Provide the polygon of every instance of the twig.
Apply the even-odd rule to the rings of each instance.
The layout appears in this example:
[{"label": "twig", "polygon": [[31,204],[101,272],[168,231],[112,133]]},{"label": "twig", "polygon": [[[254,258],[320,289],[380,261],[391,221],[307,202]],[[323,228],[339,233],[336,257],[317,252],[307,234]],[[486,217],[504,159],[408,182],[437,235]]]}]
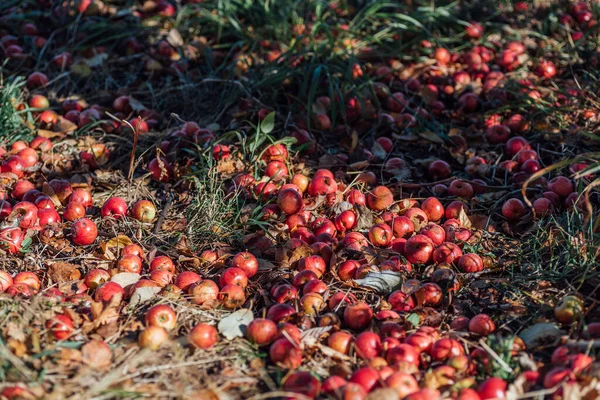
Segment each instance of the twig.
[{"label": "twig", "polygon": [[160,230],[162,225],[163,224],[166,217],[166,215],[171,205],[173,200],[172,196],[169,195],[169,196],[165,205],[157,222],[154,227],[153,234],[156,236]]}]

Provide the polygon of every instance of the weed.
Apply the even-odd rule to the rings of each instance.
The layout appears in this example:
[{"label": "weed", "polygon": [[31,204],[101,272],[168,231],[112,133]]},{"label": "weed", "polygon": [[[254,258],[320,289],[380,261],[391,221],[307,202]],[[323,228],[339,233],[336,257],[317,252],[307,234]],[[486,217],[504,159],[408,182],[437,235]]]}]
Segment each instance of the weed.
[{"label": "weed", "polygon": [[11,80],[5,81],[3,76],[0,76],[0,143],[10,143],[19,140],[27,140],[32,138],[32,131],[26,126],[15,105],[23,101],[22,92],[22,88],[25,84],[25,80],[21,76]]}]

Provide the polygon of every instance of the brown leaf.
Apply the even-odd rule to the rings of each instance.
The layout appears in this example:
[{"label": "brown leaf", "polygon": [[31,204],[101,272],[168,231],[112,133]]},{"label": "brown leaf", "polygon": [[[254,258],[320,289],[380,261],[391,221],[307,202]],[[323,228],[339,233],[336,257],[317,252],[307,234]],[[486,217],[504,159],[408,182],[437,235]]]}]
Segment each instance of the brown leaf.
[{"label": "brown leaf", "polygon": [[59,115],[56,123],[54,124],[53,129],[54,131],[62,134],[72,132],[76,130],[78,128],[76,124],[70,121],[62,116]]},{"label": "brown leaf", "polygon": [[418,309],[413,309],[412,312],[418,315],[420,319],[422,325],[434,326],[438,326],[442,321],[442,314],[434,309],[430,307],[426,307]]},{"label": "brown leaf", "polygon": [[235,163],[233,160],[229,159],[223,159],[218,162],[217,166],[217,170],[219,173],[227,175],[232,174],[236,171]]},{"label": "brown leaf", "polygon": [[164,222],[161,226],[161,232],[181,232],[185,230],[187,226],[187,220],[184,216],[183,218],[172,219],[166,220]]},{"label": "brown leaf", "polygon": [[42,129],[38,129],[37,132],[38,136],[39,136],[50,139],[57,138],[61,138],[65,137],[65,133],[61,132],[56,132],[48,130]]},{"label": "brown leaf", "polygon": [[294,249],[288,261],[291,265],[303,258],[307,257],[313,254],[313,252],[310,246],[308,245],[303,245]]},{"label": "brown leaf", "polygon": [[463,227],[466,228],[471,228],[472,226],[471,220],[470,220],[465,211],[464,207],[461,207],[459,211],[458,218],[457,218],[460,222]]},{"label": "brown leaf", "polygon": [[18,357],[22,357],[27,354],[27,347],[24,342],[19,341],[14,339],[8,339],[6,344],[13,354]]},{"label": "brown leaf", "polygon": [[119,257],[121,252],[124,247],[128,245],[133,243],[129,237],[125,235],[119,235],[112,238],[106,242],[100,242],[100,248],[105,259],[110,260],[115,260]]},{"label": "brown leaf", "polygon": [[313,211],[318,209],[321,205],[325,203],[327,196],[325,195],[318,195],[318,196],[306,199],[305,198],[304,205],[304,210],[309,211]]},{"label": "brown leaf", "polygon": [[368,207],[360,205],[355,205],[354,209],[357,216],[357,221],[355,229],[359,231],[362,230],[369,229],[373,224],[373,213]]},{"label": "brown leaf", "polygon": [[57,283],[61,283],[73,281],[77,280],[81,278],[81,273],[78,268],[78,265],[68,263],[60,262],[51,264],[48,268],[48,273],[53,282]]},{"label": "brown leaf", "polygon": [[426,296],[425,289],[422,287],[412,293],[417,301],[417,307],[420,308],[422,307],[425,301]]},{"label": "brown leaf", "polygon": [[174,28],[169,31],[169,32],[167,36],[167,41],[170,45],[174,47],[178,47],[183,46],[184,42],[182,37],[178,30]]},{"label": "brown leaf", "polygon": [[73,364],[79,364],[82,360],[82,355],[80,350],[68,348],[62,347],[61,346],[60,350],[58,362],[61,365],[65,366],[69,366]]},{"label": "brown leaf", "polygon": [[6,323],[6,327],[5,336],[14,339],[18,341],[24,341],[26,340],[26,336],[21,326],[12,321],[10,321]]},{"label": "brown leaf", "polygon": [[496,227],[492,220],[490,216],[476,214],[469,217],[472,224],[473,229],[481,230],[491,232],[496,232]]},{"label": "brown leaf", "polygon": [[175,246],[176,251],[177,250],[183,254],[189,256],[193,256],[194,254],[193,249],[192,251],[191,246],[189,240],[186,235],[181,235],[181,236]]},{"label": "brown leaf", "polygon": [[267,260],[260,258],[258,258],[258,262],[259,268],[258,266],[258,271],[268,271],[272,270],[277,269],[277,266],[271,262]]},{"label": "brown leaf", "polygon": [[433,143],[439,144],[443,144],[444,142],[442,138],[437,134],[433,132],[429,131],[418,132],[418,136],[429,141]]}]

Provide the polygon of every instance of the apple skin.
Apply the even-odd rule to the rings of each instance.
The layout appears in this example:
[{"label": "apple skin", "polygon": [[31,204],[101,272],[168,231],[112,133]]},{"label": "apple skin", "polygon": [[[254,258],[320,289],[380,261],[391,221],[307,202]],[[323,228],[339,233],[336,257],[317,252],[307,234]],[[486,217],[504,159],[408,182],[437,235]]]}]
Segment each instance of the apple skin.
[{"label": "apple skin", "polygon": [[484,314],[478,314],[472,318],[469,322],[469,331],[473,333],[477,334],[481,336],[487,336],[495,331],[496,328],[494,323],[488,315]]},{"label": "apple skin", "polygon": [[159,349],[162,344],[168,341],[168,333],[164,328],[157,326],[152,325],[147,327],[144,331],[142,331],[138,337],[138,342],[141,347],[150,349],[151,350],[155,350]]},{"label": "apple skin", "polygon": [[246,297],[244,291],[240,286],[233,284],[229,284],[222,287],[220,292],[218,298],[223,306],[228,309],[234,309],[239,307],[246,301]]},{"label": "apple skin", "polygon": [[219,288],[217,284],[211,280],[203,280],[192,285],[188,289],[188,293],[190,296],[190,300],[193,304],[200,305],[208,305],[213,302],[217,300],[219,292]]},{"label": "apple skin", "polygon": [[7,249],[9,253],[14,254],[18,253],[21,249],[21,245],[25,237],[25,234],[20,228],[16,227],[17,228],[5,228],[0,231],[0,247]]},{"label": "apple skin", "polygon": [[41,289],[41,283],[39,277],[35,273],[28,271],[24,271],[15,275],[13,279],[13,284],[19,284],[24,283],[26,284],[36,291]]},{"label": "apple skin", "polygon": [[93,269],[87,272],[84,278],[84,284],[89,288],[93,290],[104,283],[110,280],[111,277],[108,271],[103,269],[97,268],[98,269]]},{"label": "apple skin", "polygon": [[138,200],[132,207],[130,213],[133,218],[141,222],[146,223],[151,223],[155,219],[156,215],[156,208],[153,203],[148,200]]},{"label": "apple skin", "polygon": [[98,235],[96,224],[90,219],[86,218],[81,218],[73,223],[71,227],[72,236],[72,240],[76,245],[85,246],[89,245],[95,242]]},{"label": "apple skin", "polygon": [[372,226],[369,231],[369,238],[372,244],[379,247],[386,247],[391,241],[393,237],[392,229],[388,224],[384,223],[380,223]]},{"label": "apple skin", "polygon": [[495,377],[491,377],[482,382],[477,388],[477,392],[482,400],[493,399],[504,399],[506,396],[507,383],[500,378]]},{"label": "apple skin", "polygon": [[147,311],[145,315],[145,321],[147,326],[158,326],[163,328],[168,331],[176,328],[177,322],[177,317],[175,312],[170,306],[163,304],[153,306]]},{"label": "apple skin", "polygon": [[281,191],[278,195],[277,200],[277,204],[279,208],[287,215],[295,214],[301,211],[304,205],[302,195],[292,188],[288,188]]},{"label": "apple skin", "polygon": [[269,349],[269,354],[271,361],[275,364],[279,364],[286,368],[293,369],[298,368],[302,363],[303,356],[302,351],[297,345],[291,342],[286,337],[275,340],[271,345]]},{"label": "apple skin", "polygon": [[249,279],[255,276],[258,271],[259,263],[256,257],[252,254],[248,252],[241,252],[236,254],[231,261],[231,266],[237,268],[241,269],[246,274]]},{"label": "apple skin", "polygon": [[246,335],[249,340],[258,345],[261,346],[267,345],[273,342],[278,333],[277,325],[271,320],[263,318],[256,318],[247,326]]},{"label": "apple skin", "polygon": [[94,301],[101,301],[106,303],[110,302],[113,297],[116,296],[122,300],[125,295],[125,291],[118,283],[109,281],[104,283],[97,288],[94,294]]},{"label": "apple skin", "polygon": [[218,339],[218,333],[215,327],[211,325],[204,323],[199,323],[192,329],[188,335],[188,340],[190,344],[194,347],[198,349],[207,349],[213,347],[217,343]]},{"label": "apple skin", "polygon": [[11,275],[7,272],[5,271],[0,271],[0,293],[2,293],[6,291],[13,283],[13,279]]},{"label": "apple skin", "polygon": [[417,234],[407,240],[405,247],[405,256],[411,264],[427,264],[431,260],[434,249],[434,245],[432,241],[427,237],[421,234]]},{"label": "apple skin", "polygon": [[352,329],[359,331],[363,330],[370,326],[373,315],[373,311],[367,303],[363,302],[360,302],[355,304],[346,306],[344,310],[344,321],[345,325]]},{"label": "apple skin", "polygon": [[63,340],[67,338],[71,335],[74,330],[73,322],[71,318],[64,314],[58,314],[46,322],[45,327],[52,333],[53,337],[57,340]]},{"label": "apple skin", "polygon": [[119,197],[112,197],[106,201],[103,205],[101,209],[101,216],[104,218],[110,217],[117,218],[121,218],[127,215],[128,208],[125,200]]},{"label": "apple skin", "polygon": [[174,282],[177,287],[183,291],[187,291],[193,285],[201,281],[202,281],[202,277],[198,274],[192,271],[183,271],[177,275]]},{"label": "apple skin", "polygon": [[175,273],[175,265],[171,259],[167,256],[162,255],[160,256],[156,256],[151,262],[149,268],[150,271],[157,270],[164,270],[168,271],[172,273]]},{"label": "apple skin", "polygon": [[382,211],[388,208],[392,205],[394,201],[393,194],[390,189],[385,186],[377,186],[367,194],[367,204],[370,209],[377,211]]},{"label": "apple skin", "polygon": [[72,202],[65,207],[63,214],[63,218],[68,221],[75,221],[84,217],[86,213],[86,209],[84,205],[80,203]]}]

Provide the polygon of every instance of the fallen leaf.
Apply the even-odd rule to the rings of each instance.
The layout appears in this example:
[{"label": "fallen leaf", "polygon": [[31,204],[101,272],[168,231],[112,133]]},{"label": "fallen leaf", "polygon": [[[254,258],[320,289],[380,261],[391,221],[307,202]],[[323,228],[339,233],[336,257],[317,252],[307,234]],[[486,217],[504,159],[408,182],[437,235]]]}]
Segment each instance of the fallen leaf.
[{"label": "fallen leaf", "polygon": [[61,133],[67,133],[76,131],[79,127],[74,123],[67,119],[59,115],[57,119],[57,121],[53,126],[53,131]]},{"label": "fallen leaf", "polygon": [[249,323],[254,319],[252,311],[248,309],[241,309],[236,311],[228,316],[220,320],[217,326],[219,333],[227,339],[231,340],[237,337],[244,337],[244,332],[243,332]]},{"label": "fallen leaf", "polygon": [[113,282],[117,283],[122,287],[124,288],[130,285],[134,284],[139,281],[141,277],[140,274],[132,273],[124,272],[126,273],[119,273],[115,275],[111,278],[111,282]]},{"label": "fallen leaf", "polygon": [[108,59],[109,54],[107,53],[99,53],[94,56],[90,58],[85,58],[84,61],[85,65],[86,65],[90,67],[97,67],[102,66],[105,60]]},{"label": "fallen leaf", "polygon": [[423,131],[425,132],[420,132],[419,131],[418,136],[427,140],[433,143],[439,144],[443,144],[444,142],[442,138],[437,134],[433,132],[429,131]]},{"label": "fallen leaf", "polygon": [[121,252],[124,247],[133,243],[129,237],[125,235],[118,235],[105,242],[100,242],[100,248],[104,257],[108,260],[115,260],[119,257]]},{"label": "fallen leaf", "polygon": [[145,302],[153,298],[161,291],[162,287],[140,287],[135,289],[135,290],[131,296],[129,303],[132,307]]},{"label": "fallen leaf", "polygon": [[403,276],[399,272],[391,271],[382,271],[380,272],[370,272],[364,279],[355,279],[354,282],[361,286],[371,288],[382,294],[387,294],[391,293],[399,288],[403,281]]},{"label": "fallen leaf", "polygon": [[277,266],[271,262],[267,260],[260,258],[258,258],[258,271],[268,271],[272,270],[277,269]]},{"label": "fallen leaf", "polygon": [[321,340],[322,336],[331,330],[332,326],[325,326],[323,327],[317,327],[309,329],[303,332],[301,338],[301,345],[308,347],[312,347],[316,345]]},{"label": "fallen leaf", "polygon": [[470,219],[466,213],[464,207],[461,207],[459,211],[458,218],[457,218],[460,222],[462,227],[467,228],[471,228],[472,224]]},{"label": "fallen leaf", "polygon": [[519,336],[523,341],[528,349],[532,350],[532,351],[542,345],[548,345],[552,346],[556,345],[565,333],[564,331],[558,328],[558,326],[552,323],[541,322],[527,328],[520,333]]},{"label": "fallen leaf", "polygon": [[60,262],[51,264],[48,268],[48,274],[54,283],[60,283],[72,281],[77,280],[81,278],[81,273],[78,265],[68,263]]},{"label": "fallen leaf", "polygon": [[145,110],[146,108],[141,102],[130,95],[129,98],[129,104],[133,111],[138,112]]},{"label": "fallen leaf", "polygon": [[183,46],[184,42],[182,37],[178,30],[174,28],[169,31],[169,32],[166,39],[169,44],[174,47],[179,47]]},{"label": "fallen leaf", "polygon": [[361,230],[370,229],[371,226],[373,226],[373,213],[368,207],[360,205],[356,205],[354,207],[357,218],[356,226],[355,229],[359,231]]}]

